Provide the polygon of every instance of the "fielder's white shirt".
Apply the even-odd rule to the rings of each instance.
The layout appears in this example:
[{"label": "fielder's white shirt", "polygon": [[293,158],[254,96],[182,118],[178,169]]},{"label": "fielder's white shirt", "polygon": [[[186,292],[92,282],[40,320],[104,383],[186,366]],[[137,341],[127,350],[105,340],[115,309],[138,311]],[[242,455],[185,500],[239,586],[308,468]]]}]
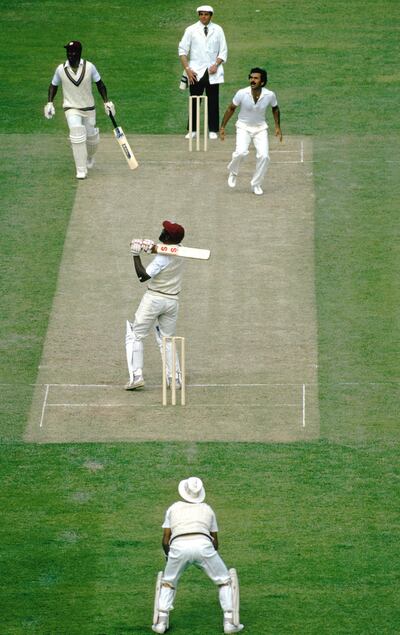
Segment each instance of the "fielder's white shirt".
[{"label": "fielder's white shirt", "polygon": [[157,254],[147,267],[146,272],[151,278],[148,284],[148,290],[157,292],[173,296],[177,296],[181,289],[184,264],[183,258],[175,257],[161,254]]},{"label": "fielder's white shirt", "polygon": [[55,72],[51,83],[55,86],[62,85],[63,95],[63,109],[73,108],[83,110],[87,110],[94,109],[95,103],[92,91],[92,82],[98,82],[101,78],[94,64],[84,59],[80,59],[79,65],[75,72],[70,65],[68,60],[64,63],[59,65]]},{"label": "fielder's white shirt", "polygon": [[232,101],[235,106],[240,106],[240,110],[236,126],[240,128],[251,128],[264,129],[268,128],[265,118],[266,110],[268,106],[274,107],[278,105],[277,99],[275,93],[263,87],[261,90],[261,94],[256,104],[251,93],[251,86],[238,90]]},{"label": "fielder's white shirt", "polygon": [[[190,68],[197,73],[198,79],[202,78],[208,68],[214,64],[218,58],[226,62],[228,54],[227,45],[223,29],[218,25],[211,22],[208,25],[208,32],[207,37],[204,32],[204,25],[199,21],[186,29],[178,47],[178,56],[185,55],[190,58]],[[210,84],[224,83],[224,75],[223,64],[220,64],[216,73],[208,75]]]},{"label": "fielder's white shirt", "polygon": [[166,512],[165,519],[162,528],[166,528],[171,529],[171,539],[179,535],[195,533],[205,534],[211,536],[210,532],[217,532],[218,528],[215,514],[211,507],[205,503],[191,503],[183,501],[179,501],[171,505]]}]

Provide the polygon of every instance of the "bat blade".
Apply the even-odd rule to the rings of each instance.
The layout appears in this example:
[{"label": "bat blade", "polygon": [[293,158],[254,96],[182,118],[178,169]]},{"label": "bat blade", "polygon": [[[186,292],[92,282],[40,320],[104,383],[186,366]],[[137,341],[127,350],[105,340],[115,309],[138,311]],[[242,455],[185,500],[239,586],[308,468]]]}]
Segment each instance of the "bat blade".
[{"label": "bat blade", "polygon": [[155,253],[180,257],[204,260],[208,260],[210,257],[210,250],[206,249],[194,248],[177,245],[156,244],[153,249],[154,249]]},{"label": "bat blade", "polygon": [[131,170],[136,169],[139,165],[134,155],[127,139],[121,127],[117,126],[114,130],[114,134],[120,146],[128,164]]},{"label": "bat blade", "polygon": [[134,155],[127,139],[123,130],[117,123],[113,115],[109,111],[109,116],[112,122],[114,135],[118,142],[125,157],[129,167],[132,170],[136,169],[139,165]]}]

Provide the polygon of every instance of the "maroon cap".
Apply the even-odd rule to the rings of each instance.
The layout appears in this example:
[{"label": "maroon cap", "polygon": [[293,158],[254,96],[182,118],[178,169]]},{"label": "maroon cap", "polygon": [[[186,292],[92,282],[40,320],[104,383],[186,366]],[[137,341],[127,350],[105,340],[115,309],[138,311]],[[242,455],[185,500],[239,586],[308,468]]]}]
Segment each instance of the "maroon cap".
[{"label": "maroon cap", "polygon": [[169,236],[178,243],[184,238],[185,232],[184,228],[180,225],[167,220],[166,219],[163,223],[163,225],[164,229],[168,232]]},{"label": "maroon cap", "polygon": [[79,52],[79,54],[82,50],[82,46],[81,42],[77,41],[71,41],[66,45],[64,47],[67,51],[68,52]]}]

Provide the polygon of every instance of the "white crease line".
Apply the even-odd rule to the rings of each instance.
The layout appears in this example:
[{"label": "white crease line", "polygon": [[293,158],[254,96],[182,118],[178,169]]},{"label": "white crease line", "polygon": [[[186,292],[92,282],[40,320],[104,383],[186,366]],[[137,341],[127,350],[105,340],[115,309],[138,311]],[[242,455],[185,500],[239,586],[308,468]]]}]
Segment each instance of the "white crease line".
[{"label": "white crease line", "polygon": [[[317,383],[308,383],[306,384],[298,382],[294,383],[232,383],[205,383],[187,384],[187,387],[258,387],[279,386],[283,387],[292,386],[299,386],[308,385],[310,386],[317,385]],[[117,388],[121,389],[121,384],[90,384],[56,383],[51,383],[47,384],[42,384],[42,385],[54,387],[79,388]],[[149,388],[161,387],[161,384],[147,384]]]},{"label": "white crease line", "polygon": [[46,384],[45,398],[44,399],[42,409],[41,417],[40,422],[40,427],[39,425],[40,429],[43,425],[45,410],[47,402],[48,395],[50,386],[49,384]]},{"label": "white crease line", "polygon": [[[56,408],[106,408],[131,407],[131,405],[127,403],[106,403],[104,404],[96,402],[97,403],[48,403],[47,408],[53,407]],[[267,405],[270,407],[283,407],[298,408],[298,403],[293,404],[289,403],[272,403]],[[194,403],[195,407],[226,407],[226,404],[204,404]],[[162,404],[156,403],[135,405],[135,407],[152,407],[160,405]],[[255,405],[254,408],[264,408],[265,404],[258,405],[260,406]]]},{"label": "white crease line", "polygon": [[[145,165],[154,164],[158,165],[162,164],[177,165],[187,165],[188,162],[183,160],[182,161],[160,160],[145,160],[140,164]],[[313,163],[317,161],[313,160],[307,160],[279,161],[273,160],[275,161],[271,161],[270,167],[277,165],[298,165],[304,163]],[[190,165],[220,165],[220,161],[207,161],[207,164],[201,161],[191,161]]]}]

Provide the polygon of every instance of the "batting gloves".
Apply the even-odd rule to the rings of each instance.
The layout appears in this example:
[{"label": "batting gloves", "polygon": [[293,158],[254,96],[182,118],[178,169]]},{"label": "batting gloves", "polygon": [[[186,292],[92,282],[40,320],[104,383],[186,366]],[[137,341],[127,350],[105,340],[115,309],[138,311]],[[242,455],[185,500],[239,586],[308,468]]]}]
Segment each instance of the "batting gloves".
[{"label": "batting gloves", "polygon": [[49,102],[45,105],[44,110],[44,115],[47,119],[51,119],[55,114],[55,108],[53,103],[51,102]]},{"label": "batting gloves", "polygon": [[115,116],[116,112],[113,102],[109,101],[105,102],[104,101],[104,106],[106,115],[109,116],[110,113],[113,116]]},{"label": "batting gloves", "polygon": [[144,239],[142,243],[142,251],[149,254],[152,253],[152,252],[155,242],[149,239]]},{"label": "batting gloves", "polygon": [[133,239],[130,244],[130,250],[133,256],[138,255],[141,253],[143,240],[141,239]]}]

